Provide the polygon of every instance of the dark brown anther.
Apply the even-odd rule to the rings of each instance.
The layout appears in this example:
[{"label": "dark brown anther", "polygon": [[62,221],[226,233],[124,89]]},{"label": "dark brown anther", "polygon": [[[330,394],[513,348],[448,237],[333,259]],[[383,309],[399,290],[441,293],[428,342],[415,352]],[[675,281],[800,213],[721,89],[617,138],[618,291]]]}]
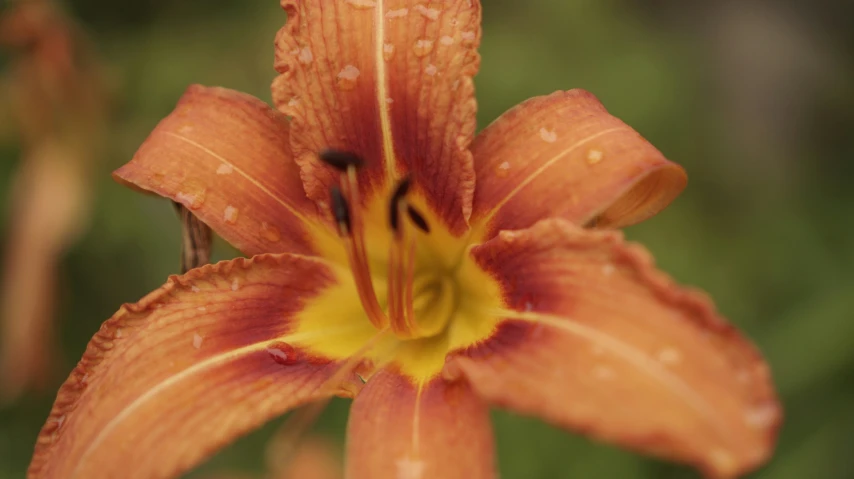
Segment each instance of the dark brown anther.
[{"label": "dark brown anther", "polygon": [[410,205],[407,205],[407,212],[413,224],[419,229],[425,233],[430,233],[430,228],[426,220],[420,212],[416,209]]},{"label": "dark brown anther", "polygon": [[332,212],[341,236],[349,236],[351,229],[351,218],[348,204],[339,187],[332,187],[330,192]]},{"label": "dark brown anther", "polygon": [[399,225],[399,204],[405,197],[410,189],[411,183],[409,176],[399,181],[394,191],[389,204],[389,222],[390,226],[393,231],[398,231]]},{"label": "dark brown anther", "polygon": [[318,157],[325,163],[342,172],[346,172],[351,167],[358,168],[362,166],[364,162],[362,158],[352,153],[339,150],[329,149],[319,152]]}]

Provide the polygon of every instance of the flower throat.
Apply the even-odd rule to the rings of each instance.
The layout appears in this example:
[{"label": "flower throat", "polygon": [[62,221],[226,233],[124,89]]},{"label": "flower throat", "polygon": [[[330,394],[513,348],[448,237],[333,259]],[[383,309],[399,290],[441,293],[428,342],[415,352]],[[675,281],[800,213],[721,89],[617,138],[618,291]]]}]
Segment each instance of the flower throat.
[{"label": "flower throat", "polygon": [[[362,159],[353,154],[336,150],[327,150],[319,154],[320,159],[340,172],[341,176],[340,186],[333,186],[330,190],[330,207],[340,237],[343,242],[361,303],[371,323],[380,331],[389,327],[399,339],[412,339],[430,337],[441,333],[445,328],[453,312],[455,289],[453,281],[444,275],[422,275],[416,278],[416,233],[430,234],[430,228],[426,218],[406,199],[412,183],[407,176],[397,182],[388,203],[388,225],[393,234],[388,253],[388,306],[386,311],[380,304],[374,286],[365,241],[366,233],[357,180],[357,169],[363,165]],[[422,322],[416,320],[416,310],[422,318]]]}]

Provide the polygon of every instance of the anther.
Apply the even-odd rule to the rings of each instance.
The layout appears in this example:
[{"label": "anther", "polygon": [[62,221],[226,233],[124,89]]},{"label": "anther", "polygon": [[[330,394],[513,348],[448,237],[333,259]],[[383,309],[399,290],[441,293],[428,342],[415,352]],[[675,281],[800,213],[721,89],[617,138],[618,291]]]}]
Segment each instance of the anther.
[{"label": "anther", "polygon": [[337,187],[332,187],[330,190],[330,194],[332,206],[332,212],[338,228],[339,235],[343,237],[349,236],[352,230],[352,225],[349,208],[346,200],[341,190]]},{"label": "anther", "polygon": [[425,233],[429,233],[430,229],[429,225],[426,220],[420,212],[411,205],[407,205],[407,212],[411,221],[417,228],[421,230]]},{"label": "anther", "polygon": [[364,160],[356,154],[344,151],[332,149],[327,149],[318,154],[319,159],[328,165],[342,172],[346,172],[350,167],[359,168],[364,164]]},{"label": "anther", "polygon": [[392,195],[389,205],[389,223],[392,230],[396,232],[399,230],[399,221],[400,203],[403,201],[409,190],[411,185],[411,181],[409,177],[407,177],[399,181]]}]

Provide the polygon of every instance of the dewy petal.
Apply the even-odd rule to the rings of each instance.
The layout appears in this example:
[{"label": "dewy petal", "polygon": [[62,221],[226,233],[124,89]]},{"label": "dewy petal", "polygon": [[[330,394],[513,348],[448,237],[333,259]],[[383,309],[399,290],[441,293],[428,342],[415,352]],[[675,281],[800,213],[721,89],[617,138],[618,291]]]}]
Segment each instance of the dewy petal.
[{"label": "dewy petal", "polygon": [[501,314],[507,318],[493,338],[450,361],[445,372],[452,377],[462,373],[479,395],[497,405],[540,416],[553,423],[644,452],[695,465],[711,477],[732,477],[756,467],[771,455],[781,414],[766,364],[755,348],[719,316],[705,295],[679,287],[655,268],[648,253],[642,248],[624,243],[619,232],[589,232],[562,220],[546,220],[527,230],[503,233],[472,251],[476,262],[502,282],[508,311]]},{"label": "dewy petal", "polygon": [[495,478],[493,436],[487,407],[464,382],[448,383],[440,377],[420,386],[394,370],[384,369],[372,376],[353,402],[347,432],[346,477],[353,479],[423,479],[432,478],[455,479]]},{"label": "dewy petal", "polygon": [[316,206],[305,196],[297,167],[290,154],[288,121],[283,115],[252,96],[224,88],[210,88],[194,84],[181,98],[175,110],[158,125],[130,162],[116,171],[113,176],[121,182],[167,197],[184,205],[227,241],[248,255],[284,252],[311,254],[317,249],[313,242],[320,233]]},{"label": "dewy petal", "polygon": [[327,202],[329,186],[338,180],[338,174],[317,162],[316,152],[332,147],[361,155],[367,162],[360,179],[366,197],[389,180],[410,173],[417,188],[454,233],[464,231],[471,206],[475,175],[469,147],[475,132],[475,102],[472,78],[479,66],[480,58],[476,50],[480,39],[480,2],[471,0],[414,3],[407,0],[340,0],[328,1],[282,0],[289,18],[276,39],[276,68],[281,74],[273,84],[273,100],[279,109],[292,117],[291,145],[302,171],[308,196],[320,202]]},{"label": "dewy petal", "polygon": [[97,477],[154,478],[174,477],[194,465],[234,438],[297,405],[333,394],[352,395],[352,374],[321,388],[342,363],[307,354],[297,346],[292,330],[308,304],[336,282],[332,270],[317,260],[288,255],[260,255],[248,260],[241,258],[195,269],[180,277],[173,277],[162,287],[137,303],[124,306],[96,333],[82,359],[59,392],[51,414],[39,436],[29,474],[29,478],[92,478]]},{"label": "dewy petal", "polygon": [[528,100],[505,113],[478,135],[472,146],[478,180],[471,223],[488,222],[489,238],[498,230],[527,228],[543,218],[560,217],[581,225],[594,221],[599,226],[616,228],[639,222],[654,215],[669,204],[683,189],[687,180],[682,168],[664,158],[662,154],[622,121],[610,115],[593,95],[583,90],[570,90]]}]

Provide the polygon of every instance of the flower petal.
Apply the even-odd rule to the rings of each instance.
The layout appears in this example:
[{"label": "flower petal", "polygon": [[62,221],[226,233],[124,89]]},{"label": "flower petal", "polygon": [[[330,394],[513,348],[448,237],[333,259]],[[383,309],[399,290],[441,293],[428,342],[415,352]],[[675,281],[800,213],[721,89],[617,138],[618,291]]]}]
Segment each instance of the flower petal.
[{"label": "flower petal", "polygon": [[326,2],[282,0],[289,19],[276,40],[276,68],[281,74],[273,84],[273,97],[278,109],[293,117],[291,145],[302,170],[308,196],[320,202],[327,202],[329,187],[338,181],[338,174],[317,162],[316,153],[327,148],[346,150],[362,156],[367,161],[359,179],[366,196],[408,172],[427,201],[455,233],[463,232],[470,212],[475,176],[469,147],[475,132],[475,103],[472,78],[479,66],[480,58],[476,50],[480,37],[480,3],[472,0],[429,1],[415,5],[408,0],[338,0]]},{"label": "flower petal", "polygon": [[174,111],[160,123],[141,147],[132,160],[113,174],[117,180],[172,199],[184,205],[227,241],[248,255],[276,252],[313,253],[316,249],[315,242],[322,229],[315,205],[306,197],[288,145],[289,131],[287,118],[252,96],[231,90],[193,85],[183,95]]},{"label": "flower petal", "polygon": [[755,467],[770,456],[780,419],[780,408],[769,377],[768,367],[754,347],[720,317],[704,295],[675,286],[667,276],[656,270],[646,250],[624,243],[619,232],[588,232],[563,220],[546,220],[527,230],[503,233],[472,251],[477,262],[504,284],[505,301],[513,308],[501,314],[507,318],[493,338],[450,361],[445,370],[449,378],[462,373],[478,394],[490,402],[525,413],[542,416],[550,422],[628,447],[697,466],[712,477],[732,477]]},{"label": "flower petal", "polygon": [[396,479],[400,478],[419,479],[424,478],[463,479],[494,478],[495,474],[492,431],[487,406],[475,396],[464,382],[449,383],[440,378],[419,385],[393,370],[385,369],[372,376],[353,402],[348,427],[346,477],[353,479]]},{"label": "flower petal", "polygon": [[687,180],[682,168],[666,160],[661,153],[620,120],[610,115],[593,95],[582,90],[571,90],[529,100],[508,111],[478,135],[472,147],[478,180],[471,223],[489,223],[487,238],[499,230],[527,228],[543,218],[561,217],[580,225],[595,221],[597,225],[615,228],[637,223],[654,215],[668,205],[683,189]]},{"label": "flower petal", "polygon": [[164,286],[132,305],[127,305],[101,327],[81,360],[59,392],[52,411],[39,436],[29,474],[30,478],[81,478],[100,477],[153,478],[172,477],[192,467],[221,446],[267,420],[305,402],[334,394],[352,395],[350,370],[343,370],[326,388],[320,388],[339,368],[340,364],[289,346],[297,341],[290,332],[307,305],[335,280],[331,270],[316,260],[291,255],[261,255],[249,260],[243,258],[197,268],[183,276],[171,278]]}]

